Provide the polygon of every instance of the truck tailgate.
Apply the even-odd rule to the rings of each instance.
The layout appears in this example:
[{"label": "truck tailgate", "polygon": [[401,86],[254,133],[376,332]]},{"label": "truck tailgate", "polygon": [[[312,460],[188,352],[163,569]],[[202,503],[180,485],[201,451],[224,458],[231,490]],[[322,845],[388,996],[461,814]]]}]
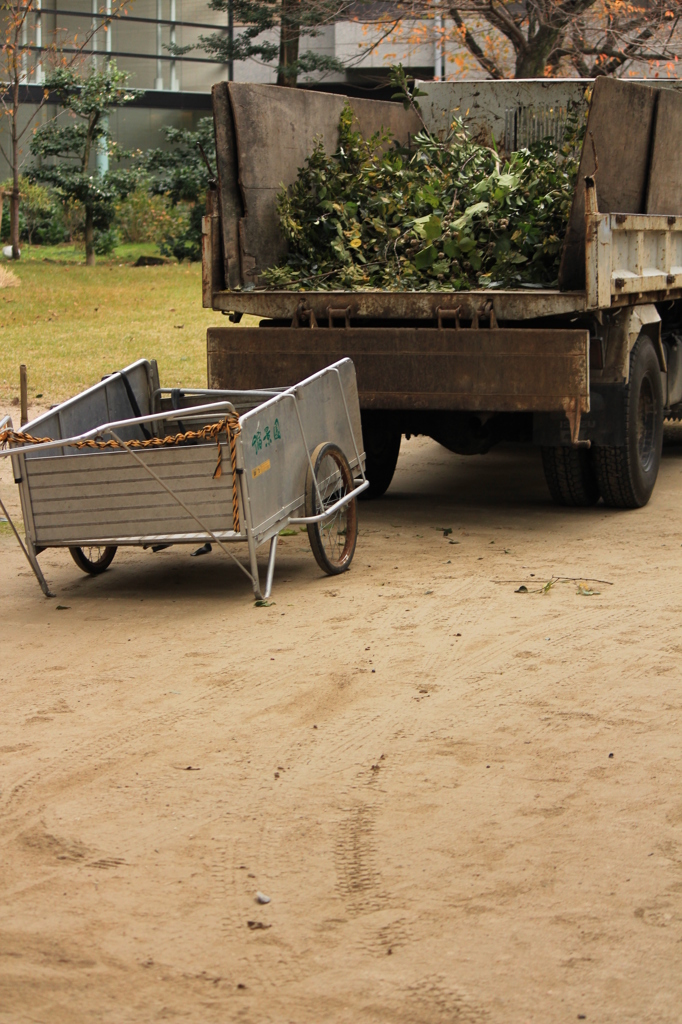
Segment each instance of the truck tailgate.
[{"label": "truck tailgate", "polygon": [[584,330],[547,329],[297,328],[276,327],[240,328],[209,328],[207,342],[209,387],[245,389],[292,383],[347,355],[356,366],[360,406],[365,409],[420,409],[490,411],[589,411],[589,333]]}]

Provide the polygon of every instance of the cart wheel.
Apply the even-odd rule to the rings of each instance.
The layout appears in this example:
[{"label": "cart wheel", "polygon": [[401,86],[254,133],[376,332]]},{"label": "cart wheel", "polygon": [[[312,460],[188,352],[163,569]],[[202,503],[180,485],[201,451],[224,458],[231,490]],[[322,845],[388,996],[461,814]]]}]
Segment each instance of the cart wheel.
[{"label": "cart wheel", "polygon": [[84,572],[91,575],[98,575],[104,572],[112,562],[117,550],[117,546],[89,546],[87,547],[70,547],[69,550],[76,565]]},{"label": "cart wheel", "polygon": [[[325,522],[308,524],[307,528],[311,549],[320,568],[329,575],[340,574],[349,568],[354,554],[357,537],[357,504],[354,498]],[[322,508],[309,466],[306,479],[305,506],[307,516],[318,515],[354,489],[353,479],[349,463],[341,449],[334,443],[324,442],[315,449],[311,458],[322,501]]]}]

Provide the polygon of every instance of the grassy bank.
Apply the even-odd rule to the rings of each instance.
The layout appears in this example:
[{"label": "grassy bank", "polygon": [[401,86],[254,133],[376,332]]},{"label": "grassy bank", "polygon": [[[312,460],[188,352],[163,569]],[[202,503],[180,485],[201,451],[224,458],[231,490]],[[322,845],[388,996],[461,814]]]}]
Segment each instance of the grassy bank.
[{"label": "grassy bank", "polygon": [[[102,261],[94,268],[68,262],[47,262],[33,258],[12,266],[21,282],[19,287],[0,290],[0,400],[6,403],[19,395],[19,364],[27,364],[29,385],[29,403],[52,404],[64,400],[115,370],[141,357],[157,358],[162,385],[206,386],[206,329],[212,325],[229,326],[227,318],[201,307],[201,268],[199,264],[137,268],[128,263]],[[257,323],[252,317],[241,322]]]}]

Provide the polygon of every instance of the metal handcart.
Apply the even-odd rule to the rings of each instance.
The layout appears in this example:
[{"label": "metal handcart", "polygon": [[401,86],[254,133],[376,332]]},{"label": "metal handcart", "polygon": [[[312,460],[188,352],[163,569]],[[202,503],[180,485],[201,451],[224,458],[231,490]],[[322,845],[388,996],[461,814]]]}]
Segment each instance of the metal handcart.
[{"label": "metal handcart", "polygon": [[[338,574],[350,568],[357,539],[356,497],[368,488],[355,371],[351,359],[341,359],[291,388],[239,391],[160,387],[156,362],[141,359],[15,431],[9,416],[0,421],[1,456],[10,457],[19,491],[25,530],[25,544],[1,501],[2,508],[46,596],[52,596],[37,559],[47,547],[68,547],[79,569],[96,576],[109,566],[119,546],[218,545],[250,578],[256,600],[266,600],[271,593],[279,532],[291,525],[305,525],[316,561],[327,574]],[[256,550],[270,542],[265,587],[261,588]],[[248,546],[248,567],[229,550],[234,541]]]}]

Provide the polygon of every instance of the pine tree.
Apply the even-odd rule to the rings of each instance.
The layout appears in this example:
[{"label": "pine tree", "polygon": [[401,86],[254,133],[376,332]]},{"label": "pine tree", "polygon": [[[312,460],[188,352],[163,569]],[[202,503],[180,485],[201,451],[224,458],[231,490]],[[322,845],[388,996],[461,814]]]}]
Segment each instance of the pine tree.
[{"label": "pine tree", "polygon": [[[0,92],[0,117],[4,116],[9,122],[8,140],[0,140],[0,152],[11,169],[10,215],[12,254],[13,259],[19,259],[19,210],[21,199],[21,169],[26,157],[22,141],[34,128],[37,117],[44,109],[50,91],[45,87],[41,99],[35,104],[26,86],[31,82],[45,85],[45,69],[53,66],[58,62],[62,69],[76,67],[82,60],[82,55],[91,45],[98,32],[109,30],[110,19],[97,19],[89,30],[79,38],[58,25],[52,34],[61,42],[43,46],[42,6],[40,0],[2,0],[2,21],[0,55],[0,79],[4,85]],[[115,16],[124,0],[113,0],[108,13]]]},{"label": "pine tree", "polygon": [[129,73],[117,69],[115,62],[111,61],[101,70],[94,69],[84,78],[71,68],[59,68],[51,72],[45,82],[46,88],[56,93],[67,114],[68,124],[56,120],[36,129],[31,144],[31,152],[43,161],[31,170],[31,177],[52,186],[63,201],[81,204],[85,212],[85,240],[86,264],[92,266],[95,262],[95,229],[105,231],[114,220],[116,200],[126,197],[137,185],[138,175],[134,170],[110,170],[103,174],[91,169],[97,150],[104,147],[119,158],[109,131],[108,114],[113,109],[131,102],[137,93],[127,87]]},{"label": "pine tree", "polygon": [[[276,64],[278,85],[295,87],[300,74],[315,72],[342,72],[346,65],[341,59],[307,49],[302,51],[303,41],[318,36],[322,27],[332,24],[344,16],[348,18],[351,4],[350,0],[209,0],[209,8],[228,14],[228,24],[241,26],[237,32],[219,33],[200,37],[199,47],[213,56],[217,62],[231,65],[235,62],[252,60],[269,65]],[[170,47],[171,52],[179,56],[193,47]],[[279,43],[272,41],[272,35],[279,31]],[[352,7],[357,12],[357,1]]]}]

